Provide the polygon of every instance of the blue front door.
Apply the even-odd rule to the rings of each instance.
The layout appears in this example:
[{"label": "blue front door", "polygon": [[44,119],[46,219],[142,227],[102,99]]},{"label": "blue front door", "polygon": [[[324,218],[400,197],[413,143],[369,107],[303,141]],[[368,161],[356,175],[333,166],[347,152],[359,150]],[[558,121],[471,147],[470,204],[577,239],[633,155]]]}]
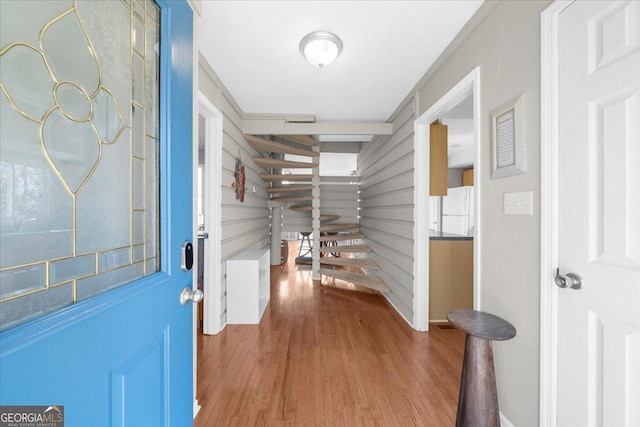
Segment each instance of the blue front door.
[{"label": "blue front door", "polygon": [[[161,9],[159,167],[159,224],[160,270],[128,284],[76,303],[54,313],[6,330],[0,336],[0,405],[27,405],[64,406],[65,426],[105,426],[110,425],[147,426],[168,426],[191,425],[193,414],[193,365],[192,304],[181,305],[179,299],[182,288],[192,286],[191,272],[181,269],[181,245],[192,237],[192,70],[192,48],[193,14],[185,0],[165,1],[157,1]],[[131,9],[145,3],[135,0],[124,4]],[[64,178],[73,183],[72,170]],[[136,248],[132,243],[131,258],[135,258]],[[98,252],[96,264],[103,261]],[[126,248],[119,253],[128,253]]]}]

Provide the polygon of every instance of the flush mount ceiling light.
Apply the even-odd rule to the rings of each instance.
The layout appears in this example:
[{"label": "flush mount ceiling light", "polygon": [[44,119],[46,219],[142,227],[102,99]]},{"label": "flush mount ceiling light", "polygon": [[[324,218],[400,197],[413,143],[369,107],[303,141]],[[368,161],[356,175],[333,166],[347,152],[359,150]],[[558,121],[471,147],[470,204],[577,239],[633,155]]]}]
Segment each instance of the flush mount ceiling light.
[{"label": "flush mount ceiling light", "polygon": [[342,42],[339,37],[329,32],[318,31],[305,35],[300,44],[300,53],[306,58],[308,62],[317,67],[322,68],[334,61],[337,56],[341,53],[343,46]]}]

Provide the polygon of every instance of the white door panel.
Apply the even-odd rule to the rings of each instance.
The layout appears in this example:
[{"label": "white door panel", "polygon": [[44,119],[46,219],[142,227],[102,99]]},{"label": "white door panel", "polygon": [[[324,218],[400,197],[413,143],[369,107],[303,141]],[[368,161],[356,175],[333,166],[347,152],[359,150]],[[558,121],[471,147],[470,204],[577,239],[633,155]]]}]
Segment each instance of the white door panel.
[{"label": "white door panel", "polygon": [[580,290],[565,288],[558,291],[558,425],[604,425],[609,426],[640,425],[640,273],[640,1],[577,1],[561,12],[559,19],[559,132],[558,265],[561,273],[576,272],[584,278],[584,288]]}]

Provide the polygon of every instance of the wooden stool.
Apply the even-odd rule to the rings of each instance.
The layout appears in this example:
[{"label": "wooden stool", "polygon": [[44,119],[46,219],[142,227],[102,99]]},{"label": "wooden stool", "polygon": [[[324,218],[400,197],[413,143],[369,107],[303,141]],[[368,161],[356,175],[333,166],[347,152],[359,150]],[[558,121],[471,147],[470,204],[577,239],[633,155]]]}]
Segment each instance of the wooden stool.
[{"label": "wooden stool", "polygon": [[491,342],[493,340],[507,340],[513,338],[516,334],[515,328],[508,322],[496,316],[479,311],[463,309],[456,309],[448,312],[447,317],[452,324],[466,333],[464,357],[456,421],[456,427],[465,427],[469,426],[478,427],[487,426],[496,427],[500,426],[497,392]]}]

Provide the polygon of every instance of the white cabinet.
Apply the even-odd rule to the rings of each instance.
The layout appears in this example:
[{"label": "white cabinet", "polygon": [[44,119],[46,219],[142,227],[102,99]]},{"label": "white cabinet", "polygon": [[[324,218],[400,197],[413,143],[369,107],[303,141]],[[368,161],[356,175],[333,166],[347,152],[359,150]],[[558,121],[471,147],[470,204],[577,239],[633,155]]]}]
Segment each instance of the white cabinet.
[{"label": "white cabinet", "polygon": [[226,261],[227,273],[227,324],[258,324],[270,299],[270,249],[247,249]]}]

